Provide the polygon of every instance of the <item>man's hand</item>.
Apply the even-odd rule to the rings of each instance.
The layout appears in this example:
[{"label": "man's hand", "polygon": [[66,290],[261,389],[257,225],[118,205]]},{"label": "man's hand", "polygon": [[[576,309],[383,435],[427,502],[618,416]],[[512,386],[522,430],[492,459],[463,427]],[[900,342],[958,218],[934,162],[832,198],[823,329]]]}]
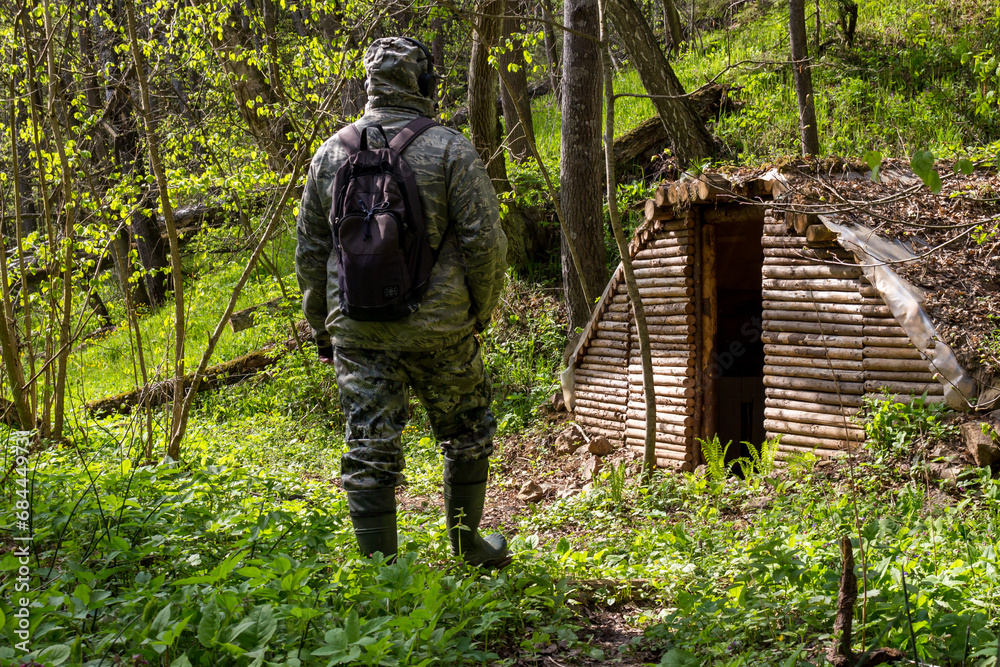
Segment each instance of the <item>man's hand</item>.
[{"label": "man's hand", "polygon": [[327,345],[325,346],[318,346],[318,355],[320,363],[328,365],[333,365],[333,351],[334,349],[332,345]]}]

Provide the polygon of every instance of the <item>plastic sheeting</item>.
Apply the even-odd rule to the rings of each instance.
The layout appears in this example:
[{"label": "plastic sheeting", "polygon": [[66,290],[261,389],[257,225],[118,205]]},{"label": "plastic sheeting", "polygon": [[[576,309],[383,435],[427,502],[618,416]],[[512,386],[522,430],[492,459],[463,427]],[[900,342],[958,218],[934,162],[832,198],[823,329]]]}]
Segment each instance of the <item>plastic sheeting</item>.
[{"label": "plastic sheeting", "polygon": [[976,384],[960,365],[952,349],[940,339],[931,320],[922,307],[923,293],[892,270],[890,262],[910,261],[917,258],[904,244],[885,239],[866,226],[858,223],[839,223],[830,217],[820,215],[820,219],[825,226],[838,234],[840,245],[855,255],[865,276],[877,290],[892,313],[918,350],[928,359],[944,388],[944,396],[948,405],[957,410],[969,410],[977,394]]}]

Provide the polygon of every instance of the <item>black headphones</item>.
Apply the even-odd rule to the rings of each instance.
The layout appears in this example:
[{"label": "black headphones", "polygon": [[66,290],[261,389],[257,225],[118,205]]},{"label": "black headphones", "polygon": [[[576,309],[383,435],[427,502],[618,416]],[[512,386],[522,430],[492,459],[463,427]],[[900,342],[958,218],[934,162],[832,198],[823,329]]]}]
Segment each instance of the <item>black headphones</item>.
[{"label": "black headphones", "polygon": [[430,50],[421,42],[413,38],[407,37],[402,38],[418,47],[424,54],[427,61],[427,71],[419,75],[418,80],[418,87],[421,95],[427,98],[433,98],[438,79],[436,72],[435,72],[433,59]]}]

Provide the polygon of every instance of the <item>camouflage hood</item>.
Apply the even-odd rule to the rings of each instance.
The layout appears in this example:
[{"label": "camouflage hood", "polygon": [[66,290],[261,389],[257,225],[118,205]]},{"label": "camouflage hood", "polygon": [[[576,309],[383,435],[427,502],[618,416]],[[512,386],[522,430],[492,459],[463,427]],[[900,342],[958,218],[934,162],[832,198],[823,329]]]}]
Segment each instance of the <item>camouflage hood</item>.
[{"label": "camouflage hood", "polygon": [[396,107],[409,109],[427,117],[433,116],[434,101],[422,96],[419,91],[418,80],[419,76],[427,71],[428,65],[426,57],[423,52],[416,44],[400,37],[390,37],[376,40],[367,50],[364,57],[364,66],[367,74],[366,87],[368,98],[365,111],[388,107]]}]

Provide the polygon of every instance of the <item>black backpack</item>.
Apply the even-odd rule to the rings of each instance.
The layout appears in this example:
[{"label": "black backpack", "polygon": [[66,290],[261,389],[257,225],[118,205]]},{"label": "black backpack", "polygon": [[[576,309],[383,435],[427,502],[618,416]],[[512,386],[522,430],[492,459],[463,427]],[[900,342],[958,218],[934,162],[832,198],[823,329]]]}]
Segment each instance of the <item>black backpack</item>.
[{"label": "black backpack", "polygon": [[[408,124],[389,142],[381,125],[368,126],[361,133],[352,123],[337,134],[349,157],[336,174],[333,184],[330,219],[338,258],[339,302],[341,312],[351,319],[362,321],[389,321],[405,317],[418,309],[440,250],[433,250],[428,242],[414,174],[401,153],[419,135],[438,123],[421,116]],[[375,129],[382,135],[386,148],[368,148],[368,130]]]}]

